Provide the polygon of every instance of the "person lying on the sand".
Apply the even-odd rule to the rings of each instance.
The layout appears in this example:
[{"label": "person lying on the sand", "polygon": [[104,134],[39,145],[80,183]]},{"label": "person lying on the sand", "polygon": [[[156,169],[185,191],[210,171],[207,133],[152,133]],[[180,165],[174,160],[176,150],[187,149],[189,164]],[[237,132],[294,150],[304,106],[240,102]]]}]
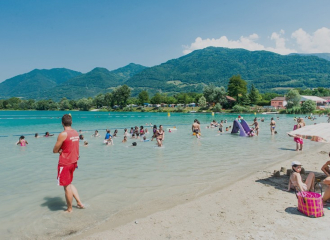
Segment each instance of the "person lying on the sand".
[{"label": "person lying on the sand", "polygon": [[293,172],[292,172],[290,177],[287,191],[291,191],[289,190],[294,189],[301,191],[314,191],[314,187],[315,177],[314,173],[310,172],[308,176],[305,182],[305,184],[302,180],[302,178],[300,174],[302,165],[299,161],[295,161],[291,163],[292,167]]}]

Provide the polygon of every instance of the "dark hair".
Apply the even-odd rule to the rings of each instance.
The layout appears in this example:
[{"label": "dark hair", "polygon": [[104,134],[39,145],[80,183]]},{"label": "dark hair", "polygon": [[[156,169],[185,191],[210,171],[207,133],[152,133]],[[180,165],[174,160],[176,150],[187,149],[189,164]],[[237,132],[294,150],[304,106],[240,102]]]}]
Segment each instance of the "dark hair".
[{"label": "dark hair", "polygon": [[140,125],[140,129],[143,129],[145,127],[141,126]]},{"label": "dark hair", "polygon": [[39,136],[38,135],[38,133],[35,133],[35,137]]},{"label": "dark hair", "polygon": [[24,139],[25,138],[22,134],[22,136],[20,136],[20,139]]},{"label": "dark hair", "polygon": [[157,128],[156,124],[155,126],[154,124],[153,128]]},{"label": "dark hair", "polygon": [[292,168],[293,171],[296,172],[294,168],[298,166],[302,166],[300,165],[293,165]]},{"label": "dark hair", "polygon": [[67,114],[64,114],[66,115],[63,115],[62,119],[62,123],[64,126],[68,126],[67,127],[72,125],[72,119],[71,115]]},{"label": "dark hair", "polygon": [[138,143],[134,142],[133,141],[132,146],[137,146],[137,144]]}]

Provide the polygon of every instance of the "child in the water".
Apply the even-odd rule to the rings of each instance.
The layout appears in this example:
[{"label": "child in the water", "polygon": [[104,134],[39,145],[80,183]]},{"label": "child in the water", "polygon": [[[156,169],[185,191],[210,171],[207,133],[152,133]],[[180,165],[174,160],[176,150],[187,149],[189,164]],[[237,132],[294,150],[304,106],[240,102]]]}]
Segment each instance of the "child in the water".
[{"label": "child in the water", "polygon": [[22,146],[26,146],[27,143],[28,145],[28,142],[26,141],[24,136],[22,135],[19,139],[19,141],[15,144]]}]

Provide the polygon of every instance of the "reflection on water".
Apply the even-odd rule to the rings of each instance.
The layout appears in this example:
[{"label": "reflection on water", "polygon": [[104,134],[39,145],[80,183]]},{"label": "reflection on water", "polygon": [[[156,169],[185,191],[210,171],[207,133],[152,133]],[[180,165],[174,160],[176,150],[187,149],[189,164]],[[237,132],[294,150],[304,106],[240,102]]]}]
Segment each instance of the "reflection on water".
[{"label": "reflection on water", "polygon": [[[0,112],[0,135],[5,137],[0,138],[2,148],[0,162],[0,200],[0,232],[6,238],[21,238],[64,237],[94,225],[124,211],[137,209],[146,206],[161,209],[200,195],[226,185],[231,181],[258,168],[262,165],[288,158],[289,154],[294,154],[295,144],[285,133],[293,129],[293,117],[280,115],[276,129],[279,134],[271,137],[269,124],[271,116],[259,115],[265,117],[265,122],[260,124],[260,137],[246,138],[228,133],[219,134],[217,129],[206,129],[206,124],[214,120],[229,119],[224,128],[231,125],[236,115],[191,114],[180,114],[172,113],[170,118],[166,113],[114,113],[72,112],[74,129],[82,131],[89,144],[87,148],[81,145],[79,167],[75,172],[74,181],[82,200],[87,207],[84,211],[74,208],[74,214],[64,214],[65,202],[63,187],[58,187],[56,178],[58,155],[51,152],[58,134],[62,129],[60,119],[64,112]],[[163,124],[164,128],[176,126],[178,130],[165,133],[164,149],[156,147],[156,141],[142,142],[138,139],[128,139],[128,143],[122,144],[123,129],[141,125],[145,126],[152,124]],[[119,131],[118,137],[114,139],[114,146],[107,146],[102,143],[106,128]],[[191,124],[196,117],[203,123],[201,140],[191,136]],[[25,148],[14,145],[22,133],[29,143]],[[34,132],[43,135],[46,131],[56,133],[54,137],[42,138],[33,138]],[[97,128],[102,137],[96,138],[90,137]],[[243,115],[250,124],[255,115]],[[307,143],[305,150],[316,144],[312,142]],[[129,147],[133,141],[137,141],[137,147]],[[325,122],[327,118],[319,118],[316,122]],[[151,140],[151,134],[146,136]],[[153,129],[149,126],[149,133]]]}]

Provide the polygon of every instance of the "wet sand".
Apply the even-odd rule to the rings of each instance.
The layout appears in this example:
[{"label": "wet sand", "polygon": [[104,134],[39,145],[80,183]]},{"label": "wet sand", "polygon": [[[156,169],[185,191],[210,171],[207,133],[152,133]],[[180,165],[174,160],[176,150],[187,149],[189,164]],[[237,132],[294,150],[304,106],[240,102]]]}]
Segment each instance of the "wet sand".
[{"label": "wet sand", "polygon": [[[329,145],[321,144],[307,152],[297,152],[293,158],[285,159],[279,163],[261,168],[249,176],[212,193],[176,206],[166,210],[162,210],[147,216],[148,212],[147,208],[138,213],[133,211],[117,217],[115,222],[109,221],[101,224],[95,228],[87,230],[77,235],[73,235],[69,239],[303,239],[316,238],[325,239],[328,235],[328,224],[330,219],[329,210],[324,207],[325,217],[315,219],[307,217],[297,211],[297,199],[294,193],[290,193],[283,191],[287,186],[289,177],[282,173],[280,177],[272,176],[274,171],[283,167],[290,168],[292,160],[299,160],[303,164],[306,171],[306,178],[309,171],[315,171],[317,178],[325,178],[320,169],[328,159]],[[127,222],[132,217],[141,215],[142,211],[146,217],[136,218]]]}]

